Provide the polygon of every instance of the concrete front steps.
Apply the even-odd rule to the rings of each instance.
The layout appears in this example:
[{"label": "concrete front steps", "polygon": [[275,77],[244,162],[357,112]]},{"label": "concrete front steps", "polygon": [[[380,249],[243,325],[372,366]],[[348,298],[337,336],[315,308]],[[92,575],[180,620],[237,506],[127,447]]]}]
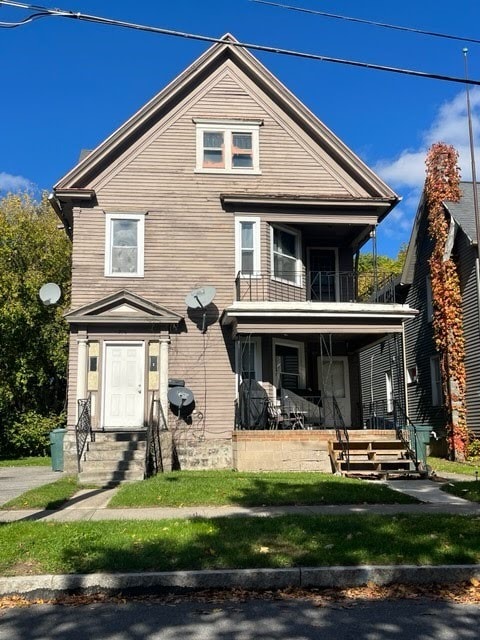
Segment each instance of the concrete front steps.
[{"label": "concrete front steps", "polygon": [[358,475],[387,476],[391,474],[403,474],[415,471],[414,463],[409,457],[407,449],[401,440],[395,438],[394,434],[386,436],[374,435],[364,435],[360,432],[356,433],[349,430],[349,451],[350,465],[342,456],[342,447],[339,441],[329,441],[329,452],[335,470],[343,475]]},{"label": "concrete front steps", "polygon": [[130,482],[144,479],[145,472],[146,431],[131,430],[124,430],[116,432],[94,432],[94,440],[88,442],[81,465],[81,471],[79,475],[79,482],[83,484],[93,484],[101,486],[111,486],[125,482]]}]

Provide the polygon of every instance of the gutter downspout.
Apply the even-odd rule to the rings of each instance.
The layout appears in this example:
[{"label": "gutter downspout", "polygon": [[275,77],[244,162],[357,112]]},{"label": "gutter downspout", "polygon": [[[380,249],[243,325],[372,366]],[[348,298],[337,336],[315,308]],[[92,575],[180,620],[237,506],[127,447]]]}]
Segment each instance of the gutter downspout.
[{"label": "gutter downspout", "polygon": [[73,236],[71,227],[63,211],[62,205],[60,201],[53,191],[51,192],[48,197],[49,202],[57,215],[62,222],[66,233],[70,240],[72,240]]}]

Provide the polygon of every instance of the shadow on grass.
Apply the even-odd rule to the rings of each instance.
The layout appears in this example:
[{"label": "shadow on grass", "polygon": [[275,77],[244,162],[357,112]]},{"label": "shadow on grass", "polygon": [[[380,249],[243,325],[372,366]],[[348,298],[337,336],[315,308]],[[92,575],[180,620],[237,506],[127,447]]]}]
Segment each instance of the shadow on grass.
[{"label": "shadow on grass", "polygon": [[121,487],[109,505],[113,507],[156,507],[237,505],[242,507],[331,505],[338,504],[410,504],[419,503],[416,499],[393,490],[379,483],[348,479],[325,474],[286,474],[222,472],[175,472],[160,475],[145,481]]}]

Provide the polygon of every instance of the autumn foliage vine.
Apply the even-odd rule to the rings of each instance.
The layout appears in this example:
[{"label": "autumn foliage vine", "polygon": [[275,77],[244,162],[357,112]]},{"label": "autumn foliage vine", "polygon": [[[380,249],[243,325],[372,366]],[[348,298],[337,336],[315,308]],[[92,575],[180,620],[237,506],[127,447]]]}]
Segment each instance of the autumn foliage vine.
[{"label": "autumn foliage vine", "polygon": [[465,361],[465,338],[464,338],[460,283],[456,264],[450,255],[449,238],[450,223],[443,202],[448,201],[460,201],[460,174],[457,162],[459,153],[452,147],[439,142],[430,148],[426,160],[426,170],[425,194],[430,236],[433,241],[433,250],[429,261],[433,308],[433,324],[435,343],[440,356],[440,365],[443,392],[448,418],[448,441],[450,456],[464,460],[469,439],[466,421],[466,409],[465,398],[466,384]]}]

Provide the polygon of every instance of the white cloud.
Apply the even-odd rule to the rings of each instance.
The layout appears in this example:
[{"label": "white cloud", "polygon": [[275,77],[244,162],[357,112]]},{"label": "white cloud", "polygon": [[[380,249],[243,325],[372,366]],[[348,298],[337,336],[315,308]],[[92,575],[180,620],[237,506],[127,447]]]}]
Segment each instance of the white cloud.
[{"label": "white cloud", "polygon": [[[407,241],[425,179],[425,160],[429,147],[436,142],[442,142],[454,146],[459,154],[459,163],[462,180],[471,180],[471,164],[466,99],[465,92],[461,91],[451,100],[441,105],[431,125],[421,136],[422,144],[416,149],[404,149],[395,158],[381,159],[373,168],[388,184],[403,196],[403,200],[389,215],[379,228],[380,249],[394,256],[400,243]],[[474,87],[470,92],[473,132],[480,140],[480,88]],[[480,169],[480,145],[475,148],[475,154],[479,161],[477,165],[477,176]],[[381,246],[384,238],[385,247]]]},{"label": "white cloud", "polygon": [[[435,142],[443,142],[454,146],[459,153],[459,165],[461,169],[462,179],[471,180],[471,169],[466,100],[465,92],[460,92],[451,100],[441,105],[431,126],[422,135],[422,145],[417,149],[405,149],[394,159],[382,159],[376,164],[375,169],[383,179],[397,189],[402,187],[415,188],[422,188],[425,177],[425,160],[429,147]],[[473,131],[480,135],[480,88],[475,87],[470,91]],[[480,152],[480,148],[476,147],[476,157]]]},{"label": "white cloud", "polygon": [[15,192],[29,190],[27,191],[34,190],[35,186],[31,181],[26,178],[22,176],[17,176],[9,174],[5,172],[0,172],[0,192]]}]

